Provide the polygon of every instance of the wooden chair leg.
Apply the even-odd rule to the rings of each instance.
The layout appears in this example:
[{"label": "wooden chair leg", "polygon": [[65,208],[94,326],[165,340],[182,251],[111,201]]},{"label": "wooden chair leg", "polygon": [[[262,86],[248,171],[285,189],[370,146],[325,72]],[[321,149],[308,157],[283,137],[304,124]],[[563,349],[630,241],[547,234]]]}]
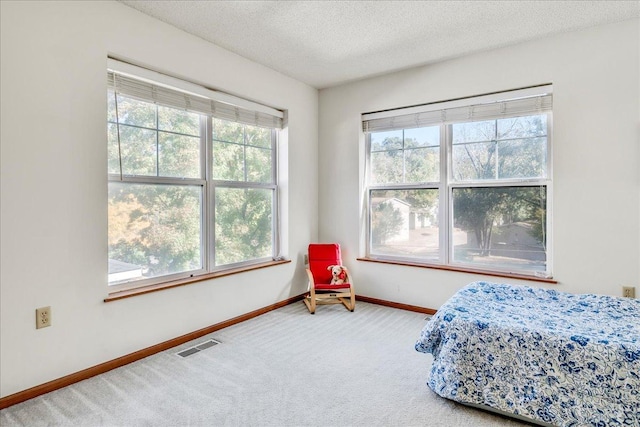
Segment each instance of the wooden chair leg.
[{"label": "wooden chair leg", "polygon": [[315,290],[312,285],[310,289],[309,295],[306,296],[304,300],[303,300],[308,309],[310,313],[311,314],[315,314],[316,306],[316,299]]}]

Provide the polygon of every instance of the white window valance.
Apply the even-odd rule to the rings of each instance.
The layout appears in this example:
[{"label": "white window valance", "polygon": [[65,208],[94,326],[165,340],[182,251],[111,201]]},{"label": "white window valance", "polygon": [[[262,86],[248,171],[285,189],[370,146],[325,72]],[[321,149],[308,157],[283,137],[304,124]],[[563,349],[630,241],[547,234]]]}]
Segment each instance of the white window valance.
[{"label": "white window valance", "polygon": [[362,114],[362,127],[364,132],[374,132],[423,127],[444,124],[485,120],[498,118],[537,114],[552,111],[552,85],[544,85],[530,88],[475,97],[389,110]]},{"label": "white window valance", "polygon": [[257,126],[281,129],[284,125],[284,112],[261,104],[221,92],[215,91],[196,84],[143,68],[109,58],[108,63],[107,79],[109,88],[119,94],[130,97],[163,105],[209,115],[222,119]]}]

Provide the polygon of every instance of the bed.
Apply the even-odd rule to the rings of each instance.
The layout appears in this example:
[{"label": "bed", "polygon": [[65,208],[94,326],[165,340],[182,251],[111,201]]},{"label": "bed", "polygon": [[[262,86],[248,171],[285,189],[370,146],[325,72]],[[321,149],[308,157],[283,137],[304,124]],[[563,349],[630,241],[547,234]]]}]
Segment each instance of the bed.
[{"label": "bed", "polygon": [[481,407],[543,425],[568,426],[640,426],[640,300],[589,294],[573,294],[539,288],[482,282],[474,282],[461,289],[443,305],[424,327],[415,345],[416,350],[434,355],[427,385],[438,395],[464,404]]}]

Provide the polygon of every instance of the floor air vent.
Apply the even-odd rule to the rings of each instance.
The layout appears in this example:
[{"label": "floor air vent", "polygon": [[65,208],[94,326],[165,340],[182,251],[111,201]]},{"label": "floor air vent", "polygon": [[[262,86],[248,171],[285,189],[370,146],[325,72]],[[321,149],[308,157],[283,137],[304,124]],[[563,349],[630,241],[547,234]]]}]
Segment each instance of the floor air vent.
[{"label": "floor air vent", "polygon": [[221,343],[216,340],[211,339],[197,345],[181,351],[175,354],[179,356],[184,358],[192,355],[206,349]]}]

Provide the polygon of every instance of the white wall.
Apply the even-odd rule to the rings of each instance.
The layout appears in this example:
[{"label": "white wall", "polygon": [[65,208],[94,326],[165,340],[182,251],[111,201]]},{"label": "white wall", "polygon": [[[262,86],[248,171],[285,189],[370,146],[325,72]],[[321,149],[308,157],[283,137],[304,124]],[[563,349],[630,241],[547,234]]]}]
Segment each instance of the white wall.
[{"label": "white wall", "polygon": [[[115,2],[1,2],[1,249],[0,396],[5,396],[280,301],[307,290],[300,261],[308,243],[317,239],[317,90],[169,26]],[[104,304],[107,288],[106,74],[106,61],[109,53],[145,66],[282,109],[289,111],[288,143],[282,147],[284,208],[286,238],[284,244],[292,263]],[[53,325],[47,329],[35,330],[35,308],[51,305]]]},{"label": "white wall", "polygon": [[[548,285],[563,291],[621,295],[621,284],[640,286],[640,210],[639,86],[640,43],[638,19],[561,35],[365,80],[320,91],[319,150],[319,231],[321,240],[341,242],[356,283],[357,294],[436,309],[460,287],[483,276],[463,273],[369,263],[354,260],[364,250],[361,237],[362,164],[364,153],[364,137],[360,129],[360,113],[445,100],[548,83],[554,84],[553,181],[553,274],[559,285]],[[535,285],[541,284],[484,276],[489,280]]]},{"label": "white wall", "polygon": [[[575,32],[320,91],[320,107],[316,90],[114,2],[0,2],[1,25],[0,230],[0,397],[13,393],[236,316],[304,292],[305,281],[299,263],[309,241],[336,241],[342,244],[346,264],[352,268],[359,294],[435,309],[459,287],[482,276],[354,261],[361,251],[359,230],[363,136],[360,130],[360,113],[551,82],[554,86],[554,274],[560,290],[620,294],[621,283],[640,285],[640,265],[639,30],[638,20]],[[107,293],[106,202],[106,58],[108,54],[289,111],[288,144],[282,152],[285,200],[286,246],[293,263],[108,303],[101,302]],[[35,330],[34,308],[52,305],[53,327]]]}]

